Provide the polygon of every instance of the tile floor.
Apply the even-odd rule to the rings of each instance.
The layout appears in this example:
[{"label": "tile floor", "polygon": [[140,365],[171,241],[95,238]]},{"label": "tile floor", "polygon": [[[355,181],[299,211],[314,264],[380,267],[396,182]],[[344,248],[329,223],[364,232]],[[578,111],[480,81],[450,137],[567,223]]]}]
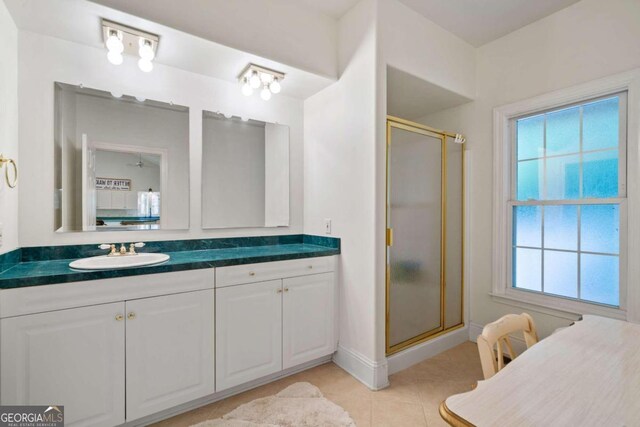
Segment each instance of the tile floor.
[{"label": "tile floor", "polygon": [[188,426],[206,420],[220,417],[242,404],[258,398],[275,394],[294,382],[307,381],[319,387],[325,396],[348,411],[358,427],[381,426],[405,427],[447,426],[437,413],[440,402],[450,395],[471,390],[472,386],[482,377],[481,367],[475,343],[467,342],[391,376],[389,388],[375,392],[371,391],[333,363],[328,363],[243,393],[160,422],[155,427],[173,427]]}]

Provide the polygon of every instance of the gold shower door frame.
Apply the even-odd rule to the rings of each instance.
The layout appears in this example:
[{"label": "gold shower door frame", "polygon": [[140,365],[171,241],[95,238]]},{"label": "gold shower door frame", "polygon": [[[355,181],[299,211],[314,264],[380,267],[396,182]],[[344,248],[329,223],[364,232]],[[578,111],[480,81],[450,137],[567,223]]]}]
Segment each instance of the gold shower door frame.
[{"label": "gold shower door frame", "polygon": [[[460,322],[446,329],[446,237],[447,211],[446,207],[447,185],[447,158],[446,141],[447,137],[455,138],[455,134],[442,131],[414,122],[392,116],[387,116],[386,143],[386,188],[385,201],[386,243],[385,251],[386,281],[385,337],[386,354],[391,355],[412,346],[426,341],[464,326],[464,250],[465,230],[464,226],[465,216],[465,151],[463,146],[462,155],[462,183],[461,196],[462,206],[461,225],[462,229],[461,266],[461,299]],[[439,139],[441,143],[441,209],[440,260],[440,325],[436,328],[424,332],[416,336],[394,345],[390,345],[390,273],[391,267],[389,263],[389,252],[393,242],[393,233],[389,223],[390,179],[390,150],[392,141],[391,132],[393,128],[400,129]]]}]

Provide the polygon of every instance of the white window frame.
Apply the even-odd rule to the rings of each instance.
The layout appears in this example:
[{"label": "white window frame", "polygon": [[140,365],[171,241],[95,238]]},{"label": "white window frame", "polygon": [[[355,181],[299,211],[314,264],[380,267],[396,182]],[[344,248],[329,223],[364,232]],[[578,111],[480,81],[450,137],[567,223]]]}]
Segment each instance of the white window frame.
[{"label": "white window frame", "polygon": [[[593,314],[628,320],[640,323],[640,262],[627,262],[627,260],[638,260],[640,255],[640,221],[638,173],[640,160],[638,146],[640,126],[640,69],[631,71],[500,107],[494,109],[493,240],[493,272],[492,297],[502,303],[559,314],[566,313],[572,315]],[[585,302],[511,287],[512,236],[511,232],[513,171],[513,135],[510,123],[516,118],[576,104],[620,92],[627,92],[627,140],[626,165],[626,196],[620,204],[620,220],[622,226],[620,236],[620,308]],[[593,199],[597,203],[606,203],[607,199]],[[627,222],[627,218],[636,220]]]}]

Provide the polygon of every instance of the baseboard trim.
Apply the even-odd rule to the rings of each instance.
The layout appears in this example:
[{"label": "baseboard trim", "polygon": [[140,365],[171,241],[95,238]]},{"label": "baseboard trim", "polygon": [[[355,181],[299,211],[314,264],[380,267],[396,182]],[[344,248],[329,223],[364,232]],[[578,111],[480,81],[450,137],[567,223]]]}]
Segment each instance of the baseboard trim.
[{"label": "baseboard trim", "polygon": [[471,322],[469,326],[469,331],[468,329],[469,336],[469,340],[475,342],[477,342],[477,338],[482,332],[484,326],[483,325]]},{"label": "baseboard trim", "polygon": [[[515,336],[510,336],[510,338],[513,348],[517,355],[522,353],[527,349],[526,344],[523,338]],[[475,323],[471,323],[469,329],[469,340],[477,343],[477,338],[482,332],[484,326],[480,324]]]},{"label": "baseboard trim", "polygon": [[334,355],[333,360],[336,364],[366,386],[372,390],[379,390],[389,386],[388,377],[388,368],[387,361],[377,362],[371,360],[357,352],[338,345],[338,350]]},{"label": "baseboard trim", "polygon": [[291,368],[290,368],[262,378],[203,397],[145,417],[122,424],[123,427],[131,427],[146,426],[175,416],[247,391],[272,382],[278,379],[293,375],[297,373],[332,361],[332,354]]},{"label": "baseboard trim", "polygon": [[465,326],[404,350],[392,355],[387,358],[388,364],[388,372],[390,375],[405,369],[451,348],[468,341],[469,333],[469,328]]}]

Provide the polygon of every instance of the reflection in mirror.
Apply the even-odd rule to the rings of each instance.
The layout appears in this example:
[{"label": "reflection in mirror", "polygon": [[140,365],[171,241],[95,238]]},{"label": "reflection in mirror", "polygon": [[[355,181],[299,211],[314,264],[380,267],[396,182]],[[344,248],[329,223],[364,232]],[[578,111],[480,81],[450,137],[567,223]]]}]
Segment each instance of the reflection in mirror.
[{"label": "reflection in mirror", "polygon": [[202,216],[202,228],[276,227],[289,225],[289,126],[225,116],[221,114],[203,111]]},{"label": "reflection in mirror", "polygon": [[108,92],[55,82],[55,227],[57,231],[100,231],[174,229],[189,228],[189,162],[188,107],[121,95],[117,97]]}]

